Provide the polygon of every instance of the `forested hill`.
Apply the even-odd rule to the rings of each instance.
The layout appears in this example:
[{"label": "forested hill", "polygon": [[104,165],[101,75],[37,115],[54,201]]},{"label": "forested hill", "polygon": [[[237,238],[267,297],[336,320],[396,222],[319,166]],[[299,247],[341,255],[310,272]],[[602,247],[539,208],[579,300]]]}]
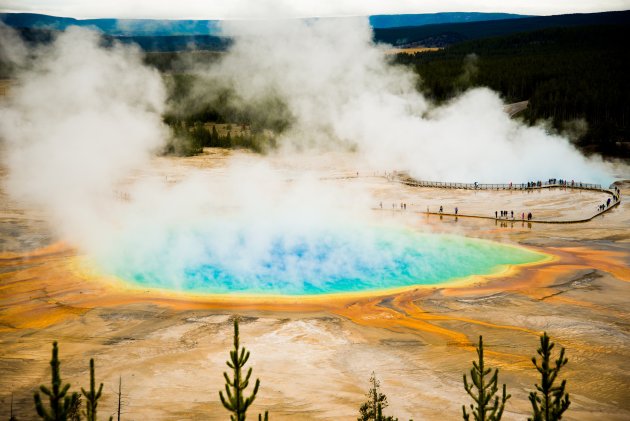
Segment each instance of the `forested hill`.
[{"label": "forested hill", "polygon": [[501,36],[515,33],[532,31],[554,27],[565,27],[606,24],[630,24],[630,11],[622,11],[618,12],[609,12],[585,14],[573,14],[550,16],[526,17],[518,19],[495,20],[480,22],[457,23],[378,29],[374,29],[374,41],[389,44],[400,47],[422,46],[427,47],[442,47],[470,40]]},{"label": "forested hill", "polygon": [[486,13],[464,12],[446,12],[444,13],[422,14],[379,15],[374,15],[369,17],[369,21],[372,28],[387,28],[416,26],[451,23],[457,23],[498,20],[516,19],[530,16],[505,13]]},{"label": "forested hill", "polygon": [[581,148],[588,152],[598,152],[608,155],[630,158],[630,79],[627,74],[630,64],[627,42],[630,37],[630,24],[620,25],[602,25],[567,28],[553,28],[501,37],[465,42],[435,52],[419,53],[412,55],[400,54],[395,58],[398,63],[411,66],[423,78],[419,88],[438,102],[447,100],[471,86],[487,86],[501,93],[508,102],[530,101],[524,116],[530,123],[547,118],[556,130],[573,135]]},{"label": "forested hill", "polygon": [[[396,62],[412,67],[421,77],[422,83],[418,88],[437,101],[445,101],[472,86],[487,86],[497,91],[509,102],[530,101],[524,116],[530,123],[545,119],[558,131],[570,134],[584,151],[630,158],[630,100],[629,56],[627,42],[630,37],[630,11],[579,15],[568,15],[454,24],[448,24],[374,31],[376,38],[398,34],[421,34],[421,38],[406,38],[402,41],[433,39],[437,44],[450,44],[441,51],[396,56]],[[194,60],[213,62],[220,53],[199,50],[223,50],[229,47],[230,39],[208,36],[104,37],[105,45],[116,40],[140,44],[146,52],[146,62],[168,74],[176,74],[185,83],[189,69],[182,67],[188,60],[179,60],[183,54],[194,55]],[[202,119],[210,116],[217,122],[251,124],[257,113],[250,110],[240,114],[221,103],[204,105],[203,113],[173,117],[192,125],[209,121]],[[39,29],[21,29],[21,36],[33,44],[50,42],[55,31]],[[11,77],[12,67],[0,58],[0,77]],[[258,122],[256,126],[261,132],[269,127],[269,122]],[[403,42],[394,36],[389,42]],[[452,44],[455,39],[469,40]],[[278,104],[280,117],[283,104]]]},{"label": "forested hill", "polygon": [[[410,46],[443,47],[470,40],[493,37],[554,27],[567,27],[585,25],[612,24],[630,24],[630,11],[531,17],[525,17],[518,15],[455,13],[420,15],[402,15],[374,16],[369,19],[373,26],[375,41],[401,47]],[[194,49],[220,51],[229,46],[230,40],[217,34],[218,21],[178,21],[124,20],[109,19],[79,20],[42,15],[24,14],[0,14],[0,20],[19,30],[26,39],[40,42],[50,40],[50,34],[72,25],[88,26],[102,31],[107,39],[117,39],[127,43],[137,43],[147,52],[170,52]],[[450,19],[460,23],[426,24],[433,21],[443,22]],[[416,24],[421,26],[391,27],[404,23]]]},{"label": "forested hill", "polygon": [[[220,20],[176,20],[154,19],[78,19],[30,13],[0,13],[0,20],[10,27],[25,29],[43,29],[61,31],[70,26],[79,26],[92,28],[100,31],[104,34],[114,36],[180,36],[203,35],[220,35]],[[443,13],[387,15],[375,15],[368,18],[373,28],[389,28],[403,26],[416,26],[434,24],[461,22],[470,22],[521,18],[526,16],[506,13],[447,12]]]}]

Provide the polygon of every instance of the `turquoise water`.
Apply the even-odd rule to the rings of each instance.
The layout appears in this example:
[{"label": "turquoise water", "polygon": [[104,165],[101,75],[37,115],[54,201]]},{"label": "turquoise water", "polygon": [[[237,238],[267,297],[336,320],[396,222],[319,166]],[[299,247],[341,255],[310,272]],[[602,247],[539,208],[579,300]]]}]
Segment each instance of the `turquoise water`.
[{"label": "turquoise water", "polygon": [[327,229],[303,229],[274,232],[256,228],[242,228],[228,224],[191,228],[174,228],[163,234],[131,235],[101,262],[105,269],[123,279],[140,286],[162,288],[198,293],[235,294],[311,295],[382,290],[417,285],[434,285],[472,275],[491,274],[508,265],[535,262],[544,259],[543,255],[523,248],[459,236],[422,233],[406,229],[386,227],[363,227]]}]

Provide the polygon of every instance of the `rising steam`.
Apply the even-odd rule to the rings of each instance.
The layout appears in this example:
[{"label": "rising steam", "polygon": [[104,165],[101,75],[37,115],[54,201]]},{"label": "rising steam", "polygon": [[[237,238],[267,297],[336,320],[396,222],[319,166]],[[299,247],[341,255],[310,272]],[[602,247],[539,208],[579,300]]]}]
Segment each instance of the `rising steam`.
[{"label": "rising steam", "polygon": [[[0,125],[7,190],[16,199],[45,210],[61,237],[84,250],[106,269],[119,269],[118,264],[153,271],[156,260],[164,264],[159,270],[168,282],[179,283],[183,272],[210,256],[237,270],[242,279],[254,279],[279,244],[307,244],[295,258],[312,259],[326,235],[347,227],[350,236],[371,218],[367,211],[374,200],[360,188],[329,184],[308,173],[283,174],[265,162],[265,157],[232,160],[222,174],[190,171],[189,177],[170,188],[159,178],[131,179],[132,172],[148,165],[169,134],[161,119],[167,105],[164,85],[159,73],[143,65],[139,49],[120,45],[102,47],[97,34],[71,27],[50,45],[34,50],[5,46],[16,41],[3,29],[4,58],[16,60],[15,84],[0,107]],[[345,159],[375,170],[406,170],[419,179],[477,182],[516,182],[553,177],[599,182],[611,181],[601,161],[586,159],[564,138],[547,134],[542,128],[525,126],[505,115],[501,99],[489,89],[472,89],[444,106],[434,107],[416,89],[417,80],[409,70],[389,64],[382,46],[372,44],[370,28],[366,19],[341,20],[262,22],[245,26],[226,23],[223,30],[236,40],[231,50],[214,66],[195,69],[208,82],[192,91],[197,100],[227,87],[235,92],[237,104],[264,103],[272,95],[290,112],[290,125],[281,135],[280,148],[272,154],[290,157],[296,164],[321,152],[324,162],[329,152],[345,151]],[[330,262],[344,261],[350,245],[366,242],[341,240]],[[363,247],[377,259],[397,259],[378,247]],[[321,263],[313,260],[294,267],[315,267]],[[128,192],[129,201],[121,201],[116,191]]]},{"label": "rising steam", "polygon": [[432,106],[416,89],[416,76],[408,69],[390,64],[384,53],[385,46],[373,45],[369,21],[362,19],[337,21],[333,20],[275,22],[261,22],[244,25],[238,22],[224,24],[224,32],[236,39],[235,45],[219,65],[206,70],[215,83],[210,89],[226,84],[236,91],[243,103],[256,102],[269,95],[279,96],[286,103],[293,116],[291,129],[284,134],[283,145],[292,149],[315,148],[322,150],[337,150],[344,147],[359,151],[357,159],[365,159],[380,170],[405,169],[418,179],[466,182],[522,182],[553,177],[606,183],[611,181],[601,160],[584,158],[565,138],[548,134],[543,128],[526,126],[511,119],[503,110],[503,103],[497,94],[487,89],[470,90],[442,107]]}]

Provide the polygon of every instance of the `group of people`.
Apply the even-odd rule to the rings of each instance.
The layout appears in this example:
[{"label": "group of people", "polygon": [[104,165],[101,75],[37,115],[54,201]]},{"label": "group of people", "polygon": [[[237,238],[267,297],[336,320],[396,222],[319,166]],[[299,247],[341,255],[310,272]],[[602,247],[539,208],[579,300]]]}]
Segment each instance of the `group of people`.
[{"label": "group of people", "polygon": [[612,197],[609,197],[606,202],[598,206],[598,212],[601,212],[609,208],[611,204],[613,204],[619,201],[620,199],[620,191],[618,187],[614,186],[613,193]]},{"label": "group of people", "polygon": [[[551,178],[547,180],[547,185],[553,185],[568,186],[575,187],[575,181],[573,180],[570,182],[563,179]],[[544,186],[542,181],[531,181],[527,183],[527,188],[531,188],[540,187]],[[582,185],[582,183],[579,183],[580,188]]]},{"label": "group of people", "polygon": [[[407,208],[407,203],[401,202],[400,205],[400,209],[402,210],[406,210]],[[395,203],[396,202],[392,203],[392,209],[396,209],[397,208],[397,204]],[[380,209],[383,209],[383,202],[381,202],[379,203]]]},{"label": "group of people", "polygon": [[[458,211],[459,211],[458,207],[455,207],[454,210],[454,214],[457,215],[458,215]],[[443,213],[444,211],[444,209],[442,205],[439,208],[439,213]],[[430,210],[428,206],[427,207],[427,213],[430,213]]]},{"label": "group of people", "polygon": [[[500,210],[502,211],[495,211],[495,219],[512,218],[510,219],[514,220],[514,211]],[[533,214],[529,211],[527,215],[527,220],[529,221],[533,219]],[[521,215],[521,219],[525,221],[525,214],[524,211]]]}]

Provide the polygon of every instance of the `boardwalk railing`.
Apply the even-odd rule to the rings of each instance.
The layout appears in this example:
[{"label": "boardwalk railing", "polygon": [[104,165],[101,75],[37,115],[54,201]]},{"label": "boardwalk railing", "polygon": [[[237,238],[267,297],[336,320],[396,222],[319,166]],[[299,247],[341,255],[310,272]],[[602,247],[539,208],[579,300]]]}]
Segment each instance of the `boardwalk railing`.
[{"label": "boardwalk railing", "polygon": [[[621,193],[617,186],[613,184],[607,188],[603,188],[600,184],[587,183],[554,179],[524,183],[491,184],[469,183],[441,182],[415,180],[405,173],[396,173],[387,175],[386,176],[388,180],[398,182],[407,185],[417,187],[428,187],[452,189],[483,190],[531,190],[547,188],[555,188],[589,190],[605,193],[612,196],[600,206],[595,214],[589,217],[576,220],[541,220],[527,219],[528,223],[534,222],[547,223],[570,223],[587,222],[617,206],[621,200]],[[440,209],[440,212],[429,212],[427,207],[426,214],[447,215],[453,216],[457,218],[459,216],[510,221],[509,217],[501,217],[493,216],[456,214],[444,214]],[[520,220],[512,215],[512,222]],[[523,218],[521,222],[525,222]]]},{"label": "boardwalk railing", "polygon": [[410,186],[460,189],[473,190],[523,190],[544,188],[557,187],[581,189],[602,191],[604,190],[600,184],[595,184],[579,182],[565,182],[561,183],[558,181],[551,182],[547,181],[543,182],[519,183],[495,184],[467,183],[445,182],[415,180],[407,176],[398,176],[394,179],[402,183]]}]

